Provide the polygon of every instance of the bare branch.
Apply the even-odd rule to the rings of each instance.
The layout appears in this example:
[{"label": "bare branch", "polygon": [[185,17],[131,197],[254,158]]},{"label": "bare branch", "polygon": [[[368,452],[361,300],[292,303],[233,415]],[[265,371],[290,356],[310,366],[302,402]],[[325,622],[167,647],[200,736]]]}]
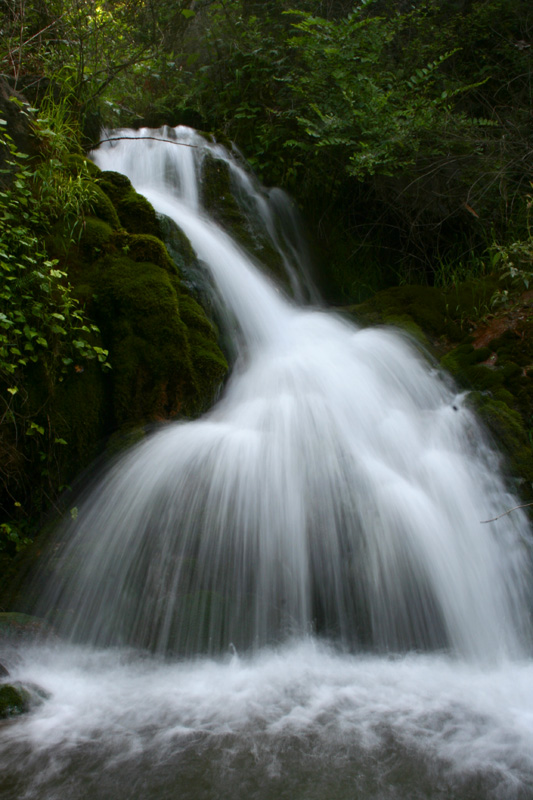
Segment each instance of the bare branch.
[{"label": "bare branch", "polygon": [[199,146],[172,140],[149,136],[142,136],[138,137],[132,136],[121,136],[119,137],[113,137],[99,140],[99,142],[90,146],[90,149],[94,149],[103,143],[124,140],[133,140],[137,141],[142,140],[150,140],[173,144],[175,145],[188,147],[196,149]]},{"label": "bare branch", "polygon": [[10,50],[10,53],[14,53],[19,51],[33,40],[38,37],[46,31],[57,24],[62,18],[66,12],[65,12],[56,19],[48,25],[40,30],[29,38],[21,43],[20,45]]},{"label": "bare branch", "polygon": [[533,506],[532,502],[520,505],[519,505],[508,510],[504,512],[496,517],[486,520],[481,521],[481,524],[484,524],[496,521],[505,516],[511,513],[512,511]]}]

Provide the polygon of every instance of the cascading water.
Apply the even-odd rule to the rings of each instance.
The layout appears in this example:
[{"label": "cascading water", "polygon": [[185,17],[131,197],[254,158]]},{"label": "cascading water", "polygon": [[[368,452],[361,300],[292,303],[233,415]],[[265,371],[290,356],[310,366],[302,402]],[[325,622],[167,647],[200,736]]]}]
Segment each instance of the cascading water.
[{"label": "cascading water", "polygon": [[135,785],[136,798],[282,797],[397,798],[530,798],[533,775],[533,671],[530,662],[528,525],[519,510],[488,526],[480,523],[516,504],[499,473],[499,458],[488,446],[466,402],[405,336],[387,329],[363,329],[316,308],[296,306],[202,209],[202,162],[207,156],[228,162],[243,205],[249,205],[281,257],[295,298],[313,296],[302,283],[295,226],[275,221],[279,197],[270,198],[226,152],[188,129],[122,132],[92,155],[99,167],[124,173],[155,208],[183,229],[208,274],[239,357],[220,402],[200,420],[166,426],[122,456],[78,504],[78,519],[64,531],[57,571],[43,598],[43,607],[59,609],[59,630],[79,644],[28,648],[19,659],[17,677],[39,683],[53,695],[31,716],[12,725],[7,739],[0,728],[0,764],[13,770],[5,797],[111,797],[125,774]]}]

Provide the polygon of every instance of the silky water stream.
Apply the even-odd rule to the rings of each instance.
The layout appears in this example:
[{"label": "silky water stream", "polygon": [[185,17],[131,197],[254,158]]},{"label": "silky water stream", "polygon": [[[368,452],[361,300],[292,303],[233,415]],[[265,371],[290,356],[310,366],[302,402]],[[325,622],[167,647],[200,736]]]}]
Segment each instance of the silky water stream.
[{"label": "silky water stream", "polygon": [[[388,329],[365,329],[305,302],[314,296],[304,281],[297,231],[284,196],[265,192],[228,152],[188,129],[124,132],[92,154],[99,167],[125,173],[160,213],[170,218],[186,233],[205,271],[226,337],[231,339],[236,361],[220,401],[200,420],[164,426],[127,452],[79,499],[77,519],[60,534],[57,571],[42,595],[40,612],[60,608],[59,641],[16,648],[9,663],[13,679],[40,685],[50,696],[29,714],[0,725],[0,798],[50,800],[127,798],[205,800],[218,798],[407,800],[413,798],[530,800],[533,796],[533,673],[530,625],[530,531],[520,510],[487,525],[482,522],[517,504],[500,473],[500,458],[488,445],[463,397],[404,335]],[[281,256],[296,303],[202,210],[202,166],[207,156],[228,164],[237,197]]]}]

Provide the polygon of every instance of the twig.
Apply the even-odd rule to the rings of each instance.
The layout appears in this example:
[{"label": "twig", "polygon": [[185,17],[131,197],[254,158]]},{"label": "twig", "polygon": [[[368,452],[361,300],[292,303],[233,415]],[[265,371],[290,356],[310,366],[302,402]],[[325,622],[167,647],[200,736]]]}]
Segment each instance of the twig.
[{"label": "twig", "polygon": [[195,149],[199,146],[176,141],[172,140],[161,139],[157,137],[147,136],[136,137],[130,136],[122,136],[118,137],[114,137],[102,139],[97,143],[90,146],[91,150],[103,143],[122,140],[133,140],[137,141],[146,139],[161,142],[173,144],[180,146],[190,147]]},{"label": "twig", "polygon": [[14,53],[20,50],[28,44],[33,40],[58,23],[65,14],[65,12],[58,17],[58,18],[23,42],[18,46],[9,51],[10,53]]},{"label": "twig", "polygon": [[519,509],[528,507],[533,506],[533,502],[530,502],[525,504],[519,505],[510,509],[495,517],[490,519],[481,521],[481,524],[484,524],[496,521],[501,518],[509,514],[513,511]]}]

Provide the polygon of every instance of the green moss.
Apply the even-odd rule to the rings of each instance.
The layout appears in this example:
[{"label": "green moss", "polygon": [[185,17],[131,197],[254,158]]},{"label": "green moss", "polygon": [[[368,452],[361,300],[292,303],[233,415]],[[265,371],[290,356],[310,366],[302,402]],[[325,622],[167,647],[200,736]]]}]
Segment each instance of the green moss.
[{"label": "green moss", "polygon": [[26,692],[22,689],[8,684],[0,685],[0,718],[3,719],[23,713],[27,711],[29,707],[29,698]]},{"label": "green moss", "polygon": [[103,171],[99,173],[98,184],[108,197],[113,205],[118,205],[126,194],[132,189],[132,185],[129,179],[123,174],[112,171]]},{"label": "green moss", "polygon": [[142,196],[138,194],[132,189],[117,206],[118,215],[124,228],[131,233],[142,233],[151,235],[157,237],[161,237],[161,227],[155,211],[148,201]]},{"label": "green moss", "polygon": [[197,259],[195,253],[189,240],[183,231],[167,216],[160,220],[162,231],[162,236],[166,244],[168,250],[179,271],[183,271],[195,264]]},{"label": "green moss", "polygon": [[382,322],[393,319],[401,319],[404,326],[407,322],[416,325],[426,333],[434,336],[442,333],[446,328],[446,298],[442,291],[431,287],[419,286],[403,286],[389,289],[378,293],[366,302],[350,308],[356,315],[371,322]]},{"label": "green moss", "polygon": [[386,316],[383,320],[385,324],[401,328],[411,335],[419,342],[424,345],[427,344],[427,338],[422,329],[412,318],[407,315],[392,315],[390,316]]},{"label": "green moss", "polygon": [[496,388],[491,391],[491,395],[493,399],[504,403],[509,407],[512,408],[515,401],[513,394],[503,387],[501,386]]},{"label": "green moss", "polygon": [[191,295],[185,294],[180,294],[180,308],[182,318],[190,330],[194,330],[203,334],[207,338],[214,342],[217,342],[217,332],[212,322],[207,317],[203,309],[200,305]]},{"label": "green moss", "polygon": [[467,343],[458,346],[445,355],[441,360],[441,365],[455,376],[458,381],[466,388],[474,388],[482,391],[495,389],[503,383],[504,375],[500,369],[480,364],[488,358],[492,351],[488,348],[474,348],[472,344]]},{"label": "green moss", "polygon": [[209,400],[217,386],[221,384],[228,370],[228,365],[218,345],[216,332],[214,327],[199,304],[190,296],[183,294],[180,298],[181,316],[187,327],[192,362],[201,397]]},{"label": "green moss", "polygon": [[434,337],[445,337],[451,340],[459,341],[470,332],[474,321],[490,310],[490,299],[494,292],[494,282],[492,278],[470,281],[449,289],[425,286],[405,286],[395,287],[379,292],[367,301],[356,306],[350,307],[350,311],[370,322],[381,322],[391,318],[399,317],[405,320],[410,319],[422,329],[425,334]]},{"label": "green moss", "polygon": [[100,173],[99,185],[107,195],[115,207],[121,226],[131,233],[140,233],[152,235],[157,237],[161,237],[161,227],[155,211],[148,201],[134,190],[128,178],[118,173],[107,171]]},{"label": "green moss", "polygon": [[228,163],[207,154],[204,159],[202,166],[202,180],[201,191],[203,204],[208,212],[214,215],[221,216],[230,221],[240,220],[240,210],[231,188],[230,169]]},{"label": "green moss", "polygon": [[475,394],[477,410],[488,426],[497,436],[499,440],[503,443],[507,451],[511,453],[521,448],[526,442],[521,418],[519,414],[502,401],[490,397],[477,394]]},{"label": "green moss", "polygon": [[121,224],[118,214],[112,202],[106,193],[104,192],[99,184],[95,182],[93,187],[92,214],[107,223],[114,229],[120,228]]},{"label": "green moss", "polygon": [[164,269],[168,272],[174,274],[178,274],[177,268],[170,256],[166,247],[161,240],[154,236],[146,234],[129,234],[122,232],[117,232],[113,238],[113,245],[116,249],[121,251],[131,259],[136,262],[150,262]]},{"label": "green moss", "polygon": [[527,499],[533,499],[533,454],[530,441],[521,416],[519,412],[513,409],[504,401],[483,393],[475,392],[470,395],[469,400],[506,455],[512,472],[521,478],[521,489],[523,496]]},{"label": "green moss", "polygon": [[245,213],[237,201],[231,179],[230,169],[228,163],[207,155],[204,159],[202,166],[202,198],[205,208],[222,227],[229,231],[233,238],[249,253],[255,256],[261,264],[266,267],[289,288],[282,258],[268,236],[253,224],[249,214]]},{"label": "green moss", "polygon": [[107,255],[94,266],[94,285],[98,287],[97,306],[100,324],[109,340],[113,367],[112,377],[115,418],[118,426],[136,420],[164,418],[181,413],[192,414],[197,401],[198,391],[191,362],[187,330],[180,316],[177,283],[166,270],[150,262],[137,262],[124,255]]},{"label": "green moss", "polygon": [[85,218],[79,244],[86,256],[90,258],[98,255],[103,249],[105,245],[109,240],[113,231],[112,227],[106,222],[93,216],[89,216]]},{"label": "green moss", "polygon": [[75,175],[87,175],[92,178],[96,178],[100,173],[100,169],[88,158],[80,154],[72,153],[65,156],[64,161],[71,169],[72,173]]}]

